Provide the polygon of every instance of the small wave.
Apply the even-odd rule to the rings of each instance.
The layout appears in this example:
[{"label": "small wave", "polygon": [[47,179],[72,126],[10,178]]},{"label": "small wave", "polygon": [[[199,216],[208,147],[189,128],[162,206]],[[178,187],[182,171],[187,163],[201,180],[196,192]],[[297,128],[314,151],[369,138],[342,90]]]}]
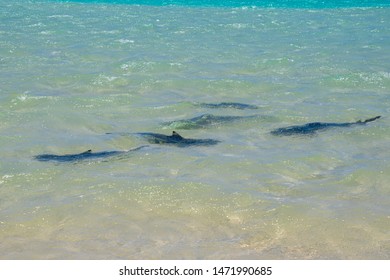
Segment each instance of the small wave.
[{"label": "small wave", "polygon": [[73,16],[69,15],[50,15],[52,16],[48,16],[48,18],[73,18]]},{"label": "small wave", "polygon": [[136,42],[134,40],[124,39],[120,39],[116,41],[122,44],[132,44]]},{"label": "small wave", "polygon": [[45,27],[46,25],[40,22],[38,23],[34,23],[36,24],[27,25],[30,27]]},{"label": "small wave", "polygon": [[102,74],[98,76],[93,82],[94,85],[101,85],[105,84],[110,83],[118,79],[119,77],[114,76],[110,76],[102,75]]}]

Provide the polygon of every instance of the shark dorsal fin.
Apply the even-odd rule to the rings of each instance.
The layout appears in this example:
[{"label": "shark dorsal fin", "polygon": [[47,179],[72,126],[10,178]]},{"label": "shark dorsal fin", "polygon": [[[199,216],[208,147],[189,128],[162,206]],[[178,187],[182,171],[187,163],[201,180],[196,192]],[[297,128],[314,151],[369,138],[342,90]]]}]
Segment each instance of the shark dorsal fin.
[{"label": "shark dorsal fin", "polygon": [[175,131],[173,131],[171,137],[173,137],[179,139],[183,139],[183,137]]}]

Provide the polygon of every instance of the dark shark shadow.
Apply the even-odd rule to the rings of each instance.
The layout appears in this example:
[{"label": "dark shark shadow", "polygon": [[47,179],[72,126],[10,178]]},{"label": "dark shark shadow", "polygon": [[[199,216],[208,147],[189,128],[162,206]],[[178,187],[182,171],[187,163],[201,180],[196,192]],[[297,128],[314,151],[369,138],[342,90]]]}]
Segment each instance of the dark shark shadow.
[{"label": "dark shark shadow", "polygon": [[357,125],[364,125],[368,123],[377,120],[382,116],[378,116],[362,121],[360,120],[356,122],[346,123],[326,123],[318,122],[308,123],[303,125],[291,126],[287,127],[279,128],[275,130],[271,131],[271,134],[277,136],[289,136],[300,135],[313,136],[319,131],[323,131],[332,128],[340,128],[349,127]]},{"label": "dark shark shadow", "polygon": [[163,126],[173,129],[195,129],[206,128],[211,126],[215,126],[228,123],[253,119],[260,118],[265,118],[265,116],[258,115],[244,116],[218,116],[210,114],[205,114],[189,119],[178,120],[167,122],[162,123]]},{"label": "dark shark shadow", "polygon": [[199,107],[215,109],[226,108],[237,109],[241,110],[250,109],[258,109],[258,107],[254,105],[246,104],[242,103],[230,102],[223,102],[221,103],[194,103],[194,105]]},{"label": "dark shark shadow", "polygon": [[50,161],[63,163],[72,162],[76,162],[88,160],[98,159],[102,159],[112,157],[117,157],[129,155],[131,153],[139,150],[148,146],[141,146],[130,150],[122,151],[108,151],[96,152],[92,152],[92,150],[88,150],[84,152],[75,154],[66,154],[62,155],[50,154],[41,154],[33,157],[34,159],[42,162],[46,162]]},{"label": "dark shark shadow", "polygon": [[180,147],[199,146],[209,146],[218,144],[220,142],[219,140],[211,139],[197,139],[185,138],[178,134],[178,133],[174,131],[173,130],[172,135],[167,135],[156,133],[137,133],[135,134],[143,138],[149,142],[149,143],[154,144],[172,145]]}]

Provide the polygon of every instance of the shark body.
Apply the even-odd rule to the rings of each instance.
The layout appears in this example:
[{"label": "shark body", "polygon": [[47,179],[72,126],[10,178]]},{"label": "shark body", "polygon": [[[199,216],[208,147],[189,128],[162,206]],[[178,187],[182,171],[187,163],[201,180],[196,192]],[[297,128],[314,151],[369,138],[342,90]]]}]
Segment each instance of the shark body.
[{"label": "shark body", "polygon": [[258,109],[258,107],[254,105],[246,104],[242,103],[230,102],[224,102],[220,103],[201,103],[197,104],[197,106],[207,108],[217,109],[222,108],[229,108],[242,110],[249,109]]},{"label": "shark body", "polygon": [[211,114],[204,114],[193,118],[173,121],[169,122],[162,123],[162,125],[166,126],[173,129],[194,129],[205,128],[210,126],[217,125],[250,119],[259,118],[261,115],[241,116],[218,116]]},{"label": "shark body", "polygon": [[329,123],[317,122],[309,123],[302,125],[291,126],[287,127],[279,128],[275,130],[271,131],[271,134],[277,136],[283,136],[302,135],[306,135],[310,136],[314,135],[319,131],[328,130],[326,129],[341,127],[349,127],[357,125],[364,125],[368,123],[377,120],[382,116],[378,116],[362,121],[360,120],[356,122],[344,123]]},{"label": "shark body", "polygon": [[72,154],[57,155],[55,154],[41,154],[34,157],[34,159],[35,159],[42,162],[52,161],[57,162],[76,162],[86,160],[95,159],[99,159],[111,157],[128,154],[129,153],[141,149],[147,146],[142,146],[130,150],[124,151],[108,151],[96,152],[92,152],[92,150],[88,150],[84,152],[80,153]]},{"label": "shark body", "polygon": [[150,143],[155,144],[159,144],[174,145],[179,147],[198,146],[209,146],[218,144],[220,141],[213,139],[197,139],[185,138],[178,134],[178,133],[174,131],[173,130],[172,135],[167,135],[156,133],[148,133],[150,132],[142,133],[137,133],[138,136],[140,136],[145,139]]}]

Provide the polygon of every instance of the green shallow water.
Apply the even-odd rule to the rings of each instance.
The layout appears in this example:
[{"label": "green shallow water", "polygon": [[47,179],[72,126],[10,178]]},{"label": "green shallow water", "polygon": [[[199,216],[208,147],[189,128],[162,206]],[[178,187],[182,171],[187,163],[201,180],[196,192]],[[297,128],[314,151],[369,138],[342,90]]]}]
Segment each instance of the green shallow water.
[{"label": "green shallow water", "polygon": [[[88,10],[75,3],[34,3],[2,1],[0,16],[0,250],[2,259],[388,259],[390,254],[389,231],[389,184],[390,170],[388,145],[390,137],[388,117],[390,98],[388,8],[318,10],[163,7],[88,4]],[[182,136],[190,138],[212,138],[222,141],[216,146],[183,148],[153,145],[124,157],[65,164],[35,161],[33,156],[44,153],[65,154],[87,151],[124,150],[144,145],[144,141],[130,134],[136,132],[172,133],[160,123],[191,118],[202,114],[245,116],[257,114],[262,117],[199,129],[179,130]],[[330,122],[351,122],[378,115],[383,117],[370,125],[325,131],[313,137],[275,137],[268,132],[279,127],[317,121]],[[202,102],[238,102],[258,105],[258,110],[211,109],[193,106]]]}]

